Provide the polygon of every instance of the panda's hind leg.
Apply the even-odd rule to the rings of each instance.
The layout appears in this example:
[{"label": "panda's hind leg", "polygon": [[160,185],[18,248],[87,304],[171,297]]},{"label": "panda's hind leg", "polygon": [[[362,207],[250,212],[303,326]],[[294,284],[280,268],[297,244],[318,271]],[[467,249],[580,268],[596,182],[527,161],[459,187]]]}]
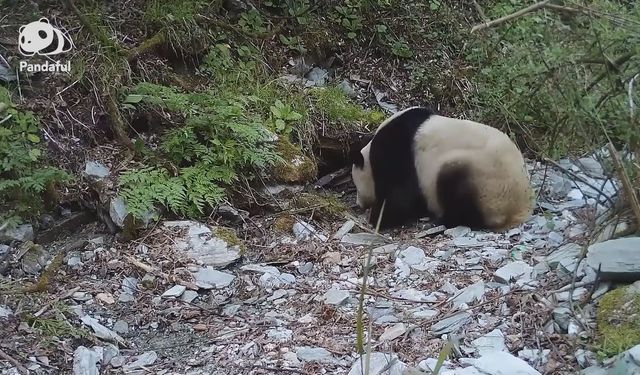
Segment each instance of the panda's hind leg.
[{"label": "panda's hind leg", "polygon": [[462,225],[476,229],[483,228],[486,224],[479,202],[479,194],[478,187],[473,183],[471,170],[469,166],[463,162],[453,161],[443,165],[438,173],[436,189],[438,201],[442,210],[442,216],[439,221],[444,225],[449,228]]}]

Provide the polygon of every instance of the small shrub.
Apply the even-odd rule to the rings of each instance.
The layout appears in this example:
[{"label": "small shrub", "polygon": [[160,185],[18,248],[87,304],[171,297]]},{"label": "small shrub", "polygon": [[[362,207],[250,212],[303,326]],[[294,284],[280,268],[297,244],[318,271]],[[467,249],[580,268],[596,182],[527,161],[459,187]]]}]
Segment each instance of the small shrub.
[{"label": "small shrub", "polygon": [[0,86],[0,105],[9,105],[4,111],[0,111],[0,225],[7,223],[12,226],[29,219],[39,214],[43,207],[43,195],[47,189],[53,188],[54,184],[66,181],[71,177],[62,170],[45,165],[43,158],[43,148],[41,143],[39,123],[34,114],[28,111],[21,111],[11,105],[9,92]]},{"label": "small shrub", "polygon": [[[572,152],[589,150],[609,137],[617,143],[637,144],[640,133],[636,131],[639,120],[630,121],[627,89],[630,81],[640,69],[640,35],[632,31],[640,20],[640,3],[624,4],[607,0],[599,0],[591,3],[592,15],[580,12],[566,15],[553,10],[541,10],[498,27],[479,33],[474,46],[467,55],[474,66],[483,67],[477,71],[478,92],[475,101],[481,118],[488,122],[500,124],[525,138],[533,148],[551,157],[556,157]],[[513,12],[527,5],[525,1],[506,1],[497,1],[486,10],[489,18],[496,18]],[[640,96],[637,89],[632,94],[636,103],[640,100]]]}]

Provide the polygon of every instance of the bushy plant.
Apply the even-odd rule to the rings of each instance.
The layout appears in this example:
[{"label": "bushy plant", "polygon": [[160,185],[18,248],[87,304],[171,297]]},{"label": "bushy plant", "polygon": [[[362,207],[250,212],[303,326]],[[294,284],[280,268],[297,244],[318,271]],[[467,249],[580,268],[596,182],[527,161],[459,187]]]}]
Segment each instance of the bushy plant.
[{"label": "bushy plant", "polygon": [[[637,143],[640,134],[637,130],[638,121],[630,118],[628,90],[629,84],[640,71],[640,35],[636,31],[640,18],[640,4],[605,0],[590,2],[589,7],[576,6],[569,13],[551,9],[543,9],[505,24],[478,33],[477,41],[467,57],[479,68],[475,79],[478,84],[476,103],[481,116],[485,121],[507,127],[514,133],[524,136],[530,146],[552,157],[569,152],[592,148],[594,141],[601,142],[607,136],[619,143]],[[527,6],[527,1],[496,1],[486,11],[488,19],[498,18]],[[632,99],[637,103],[640,97],[637,90],[631,91]]]},{"label": "bushy plant", "polygon": [[141,102],[184,116],[184,124],[165,131],[158,151],[175,169],[173,174],[165,168],[151,167],[124,172],[120,180],[123,195],[131,212],[136,216],[140,216],[157,204],[161,204],[177,214],[189,216],[198,216],[204,214],[206,209],[215,206],[225,195],[225,188],[237,180],[240,173],[268,167],[278,159],[270,139],[273,135],[264,127],[265,119],[261,113],[252,110],[258,99],[254,97],[220,92],[181,93],[172,88],[148,83],[142,83],[131,89],[133,95],[141,95]]},{"label": "bushy plant", "polygon": [[40,213],[43,207],[43,192],[55,184],[66,180],[70,177],[62,170],[45,165],[41,143],[39,122],[32,112],[19,110],[11,104],[10,93],[0,86],[0,226],[4,225],[13,226]]}]

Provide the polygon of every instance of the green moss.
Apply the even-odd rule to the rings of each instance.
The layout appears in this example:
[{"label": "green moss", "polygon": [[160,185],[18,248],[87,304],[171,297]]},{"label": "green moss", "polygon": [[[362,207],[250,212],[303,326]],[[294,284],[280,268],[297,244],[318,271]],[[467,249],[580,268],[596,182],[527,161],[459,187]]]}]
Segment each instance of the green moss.
[{"label": "green moss", "polygon": [[347,207],[339,200],[333,196],[325,196],[317,194],[303,193],[296,196],[291,203],[291,208],[294,210],[314,210],[314,216],[327,220],[341,220],[344,216],[344,212],[348,211]]},{"label": "green moss", "polygon": [[289,183],[294,182],[304,182],[309,181],[315,177],[317,172],[317,166],[313,160],[303,154],[301,150],[284,137],[280,137],[277,146],[276,152],[285,160],[277,164],[274,169],[275,177],[278,181]]},{"label": "green moss", "polygon": [[240,250],[243,254],[246,250],[246,246],[243,241],[239,239],[236,233],[233,229],[226,227],[214,227],[213,230],[214,235],[219,238],[223,240],[230,246],[237,246]]},{"label": "green moss", "polygon": [[597,318],[597,335],[599,347],[598,354],[603,357],[610,357],[620,353],[640,343],[640,294],[633,285],[614,290],[603,296],[598,305]]},{"label": "green moss", "polygon": [[316,109],[330,122],[334,122],[351,125],[357,125],[353,123],[358,123],[366,126],[379,124],[385,117],[384,113],[374,110],[368,110],[355,103],[353,103],[339,87],[330,86],[325,88],[318,88],[311,91],[311,95],[315,100]]},{"label": "green moss", "polygon": [[274,221],[272,225],[273,230],[278,233],[290,233],[295,222],[295,218],[292,215],[286,214],[282,215],[279,215]]}]

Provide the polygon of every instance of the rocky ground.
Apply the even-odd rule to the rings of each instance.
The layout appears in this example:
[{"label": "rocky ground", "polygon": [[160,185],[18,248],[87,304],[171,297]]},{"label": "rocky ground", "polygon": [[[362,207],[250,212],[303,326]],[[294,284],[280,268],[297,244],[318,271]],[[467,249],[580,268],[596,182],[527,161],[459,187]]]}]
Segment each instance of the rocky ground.
[{"label": "rocky ground", "polygon": [[[191,221],[164,221],[155,224],[144,236],[132,242],[124,241],[81,213],[69,212],[63,224],[73,234],[63,239],[36,237],[27,225],[3,234],[2,268],[16,288],[0,300],[3,337],[0,352],[2,373],[54,373],[265,374],[280,373],[361,375],[365,359],[369,356],[369,374],[430,374],[446,342],[452,352],[439,374],[576,374],[606,374],[605,366],[617,366],[626,374],[637,373],[640,346],[602,362],[594,345],[597,301],[618,281],[637,278],[637,237],[607,240],[627,226],[606,221],[619,184],[608,178],[599,154],[576,161],[563,160],[553,165],[530,164],[532,179],[538,190],[541,209],[523,225],[503,234],[430,226],[428,222],[376,236],[357,217],[329,225],[310,216],[295,215],[285,234],[274,230],[274,217],[248,217],[229,206],[225,210],[239,221],[237,238],[230,229]],[[369,354],[362,357],[355,351],[358,302],[368,251],[372,251],[365,301],[364,323]],[[19,280],[35,275],[49,283],[49,295],[18,290]]]}]

